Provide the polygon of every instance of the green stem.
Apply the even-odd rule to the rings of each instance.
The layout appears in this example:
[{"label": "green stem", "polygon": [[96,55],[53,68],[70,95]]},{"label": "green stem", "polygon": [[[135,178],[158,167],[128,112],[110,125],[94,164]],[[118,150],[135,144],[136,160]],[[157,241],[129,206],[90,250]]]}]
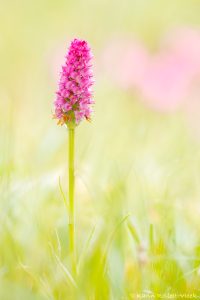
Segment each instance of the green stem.
[{"label": "green stem", "polygon": [[70,252],[70,256],[72,267],[72,271],[74,276],[76,276],[76,256],[75,237],[75,227],[74,206],[74,185],[75,181],[74,172],[74,141],[75,131],[74,127],[68,127],[69,133],[69,145],[68,162],[69,170],[68,168],[69,174],[69,223],[69,236]]}]

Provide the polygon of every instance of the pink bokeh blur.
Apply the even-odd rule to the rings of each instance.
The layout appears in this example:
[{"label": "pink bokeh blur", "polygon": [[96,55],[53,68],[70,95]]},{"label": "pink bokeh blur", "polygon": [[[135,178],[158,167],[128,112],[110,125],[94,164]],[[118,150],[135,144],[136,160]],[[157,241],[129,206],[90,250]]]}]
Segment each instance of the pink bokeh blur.
[{"label": "pink bokeh blur", "polygon": [[104,50],[102,59],[104,68],[112,80],[124,89],[137,90],[141,97],[138,97],[149,107],[158,111],[168,113],[176,111],[179,108],[193,95],[196,100],[200,94],[194,96],[195,93],[200,90],[194,89],[195,83],[200,76],[200,30],[189,28],[180,28],[170,32],[161,39],[159,49],[153,53],[141,42],[134,38],[125,37],[114,39],[108,43]]}]

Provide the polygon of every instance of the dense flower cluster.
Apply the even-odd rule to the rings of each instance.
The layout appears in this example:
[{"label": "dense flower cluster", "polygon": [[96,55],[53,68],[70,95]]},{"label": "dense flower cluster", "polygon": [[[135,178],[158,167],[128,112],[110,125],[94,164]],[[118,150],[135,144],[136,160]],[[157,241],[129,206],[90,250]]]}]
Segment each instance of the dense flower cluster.
[{"label": "dense flower cluster", "polygon": [[83,40],[74,39],[71,43],[67,54],[65,63],[62,67],[61,75],[59,83],[59,88],[57,92],[56,91],[57,96],[55,102],[55,112],[54,117],[58,119],[60,124],[71,124],[78,125],[83,118],[90,120],[92,110],[92,106],[93,102],[91,88],[93,84],[93,76],[91,68],[91,64],[92,54],[87,42]]}]

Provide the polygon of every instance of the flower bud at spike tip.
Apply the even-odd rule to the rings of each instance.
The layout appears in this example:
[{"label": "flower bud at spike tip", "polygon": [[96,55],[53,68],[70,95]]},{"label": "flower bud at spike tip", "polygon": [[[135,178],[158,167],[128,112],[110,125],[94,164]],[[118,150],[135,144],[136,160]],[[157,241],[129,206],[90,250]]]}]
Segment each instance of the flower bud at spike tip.
[{"label": "flower bud at spike tip", "polygon": [[58,124],[72,126],[78,125],[83,118],[90,120],[91,115],[92,111],[92,107],[93,101],[91,88],[93,84],[93,76],[91,68],[91,62],[92,56],[90,48],[87,42],[83,40],[74,39],[71,43],[66,56],[66,60],[61,72],[58,91],[56,93],[56,99],[54,103],[55,109],[54,118],[58,119]]}]

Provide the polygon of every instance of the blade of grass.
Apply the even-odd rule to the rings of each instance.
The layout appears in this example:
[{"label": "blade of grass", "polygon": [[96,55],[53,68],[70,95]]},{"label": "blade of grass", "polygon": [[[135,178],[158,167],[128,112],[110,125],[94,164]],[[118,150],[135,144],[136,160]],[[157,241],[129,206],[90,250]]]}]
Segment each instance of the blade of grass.
[{"label": "blade of grass", "polygon": [[140,239],[138,234],[136,228],[131,221],[128,221],[128,228],[130,233],[134,240],[135,240],[136,244],[140,244]]},{"label": "blade of grass", "polygon": [[68,213],[69,206],[64,192],[62,188],[60,176],[59,177],[59,187],[62,198],[65,206],[67,210]]},{"label": "blade of grass", "polygon": [[126,216],[122,218],[122,219],[116,226],[110,235],[110,237],[109,237],[105,252],[104,253],[102,259],[102,266],[104,266],[104,274],[106,270],[106,258],[108,255],[112,242],[113,241],[116,234],[121,225],[127,220],[130,215],[131,214],[127,214]]},{"label": "blade of grass", "polygon": [[91,240],[95,231],[96,225],[92,228],[92,229],[89,235],[87,240],[86,241],[83,249],[79,257],[78,266],[77,264],[77,268],[79,271],[82,264],[84,258],[89,247],[90,243]]},{"label": "blade of grass", "polygon": [[55,252],[52,245],[50,243],[50,246],[53,256],[55,259],[57,263],[61,268],[61,271],[62,269],[64,276],[65,274],[66,281],[67,283],[72,285],[73,287],[77,288],[77,285],[73,277],[70,272],[67,268],[61,261],[60,259]]},{"label": "blade of grass", "polygon": [[55,232],[57,241],[57,248],[59,255],[60,258],[61,254],[61,245],[57,230],[55,228]]},{"label": "blade of grass", "polygon": [[149,247],[151,251],[154,249],[154,229],[153,224],[150,224],[149,231]]}]

